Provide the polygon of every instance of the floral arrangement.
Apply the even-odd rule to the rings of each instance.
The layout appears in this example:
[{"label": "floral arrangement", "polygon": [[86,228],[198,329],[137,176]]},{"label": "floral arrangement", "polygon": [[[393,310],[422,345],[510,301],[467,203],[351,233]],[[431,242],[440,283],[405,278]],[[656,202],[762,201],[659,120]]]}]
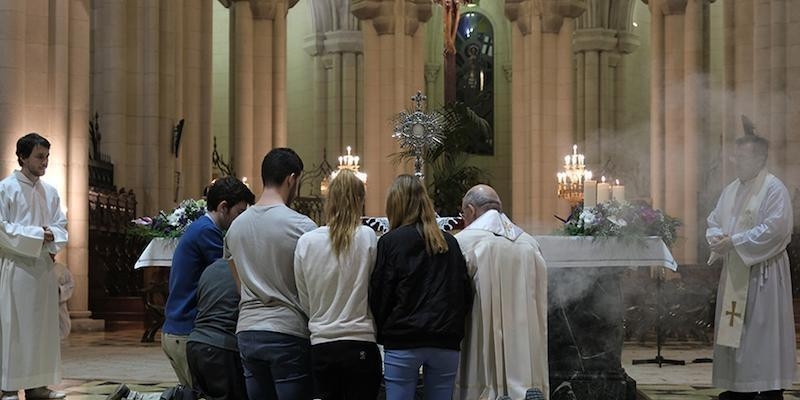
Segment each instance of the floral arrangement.
[{"label": "floral arrangement", "polygon": [[162,210],[154,217],[144,217],[138,218],[132,221],[134,225],[130,231],[132,234],[150,238],[176,238],[181,236],[190,223],[206,214],[206,200],[187,199],[183,201],[174,209],[168,213]]},{"label": "floral arrangement", "polygon": [[660,236],[669,248],[676,240],[676,229],[682,224],[679,220],[669,216],[643,202],[621,203],[614,201],[599,204],[595,207],[585,209],[581,206],[575,208],[563,227],[561,233],[570,236],[619,237],[626,239],[639,240],[649,236]]}]

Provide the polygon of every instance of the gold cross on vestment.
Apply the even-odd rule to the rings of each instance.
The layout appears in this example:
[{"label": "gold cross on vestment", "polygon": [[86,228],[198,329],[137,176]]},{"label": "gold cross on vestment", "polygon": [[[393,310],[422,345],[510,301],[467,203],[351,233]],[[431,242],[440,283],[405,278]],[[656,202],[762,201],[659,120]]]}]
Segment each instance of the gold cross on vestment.
[{"label": "gold cross on vestment", "polygon": [[741,317],[742,313],[736,313],[736,301],[732,301],[732,304],[731,311],[727,311],[726,310],[725,315],[730,315],[730,319],[729,326],[733,327],[734,317]]}]

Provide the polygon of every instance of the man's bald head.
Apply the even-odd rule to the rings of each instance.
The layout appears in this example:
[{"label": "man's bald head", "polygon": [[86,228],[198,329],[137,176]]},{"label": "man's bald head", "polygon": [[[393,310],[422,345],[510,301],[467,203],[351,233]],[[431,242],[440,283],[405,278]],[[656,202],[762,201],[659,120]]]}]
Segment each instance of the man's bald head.
[{"label": "man's bald head", "polygon": [[468,190],[462,200],[462,216],[466,225],[470,224],[486,212],[493,209],[502,212],[502,203],[496,191],[490,186],[484,184],[480,184],[474,186]]}]

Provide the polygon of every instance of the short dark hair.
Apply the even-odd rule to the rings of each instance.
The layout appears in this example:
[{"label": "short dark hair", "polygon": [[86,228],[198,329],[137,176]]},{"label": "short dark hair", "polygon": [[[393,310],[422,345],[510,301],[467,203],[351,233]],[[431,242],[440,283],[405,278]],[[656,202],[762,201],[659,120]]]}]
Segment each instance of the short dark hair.
[{"label": "short dark hair", "polygon": [[19,165],[22,166],[22,159],[27,158],[30,156],[34,148],[38,145],[50,149],[50,142],[46,139],[37,133],[33,132],[25,135],[19,139],[16,144],[16,153]]},{"label": "short dark hair", "polygon": [[232,176],[227,176],[216,180],[208,187],[206,199],[207,203],[207,209],[214,212],[223,200],[231,207],[243,201],[250,205],[254,204],[255,200],[255,196],[249,188],[242,182],[238,179]]},{"label": "short dark hair", "polygon": [[275,148],[266,154],[262,162],[261,170],[262,182],[265,187],[272,186],[278,186],[282,184],[286,178],[292,174],[300,174],[304,168],[302,160],[296,152],[290,148]]},{"label": "short dark hair", "polygon": [[739,137],[735,140],[736,146],[742,146],[748,144],[752,144],[753,146],[754,154],[761,157],[765,159],[768,157],[769,147],[769,140],[761,136],[757,135],[746,135]]}]

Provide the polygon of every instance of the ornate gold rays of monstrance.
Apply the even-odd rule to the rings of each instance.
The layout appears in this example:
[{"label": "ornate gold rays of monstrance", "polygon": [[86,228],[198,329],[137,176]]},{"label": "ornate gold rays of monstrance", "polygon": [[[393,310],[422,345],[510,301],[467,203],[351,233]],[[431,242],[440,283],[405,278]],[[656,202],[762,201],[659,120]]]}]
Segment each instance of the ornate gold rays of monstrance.
[{"label": "ornate gold rays of monstrance", "polygon": [[404,110],[398,114],[395,120],[395,131],[392,137],[398,140],[402,148],[413,153],[415,160],[414,167],[416,178],[424,179],[423,167],[425,153],[435,149],[442,144],[445,137],[443,133],[444,115],[435,111],[428,113],[423,112],[422,105],[427,99],[419,90],[411,99],[415,104],[415,109],[409,112]]}]

